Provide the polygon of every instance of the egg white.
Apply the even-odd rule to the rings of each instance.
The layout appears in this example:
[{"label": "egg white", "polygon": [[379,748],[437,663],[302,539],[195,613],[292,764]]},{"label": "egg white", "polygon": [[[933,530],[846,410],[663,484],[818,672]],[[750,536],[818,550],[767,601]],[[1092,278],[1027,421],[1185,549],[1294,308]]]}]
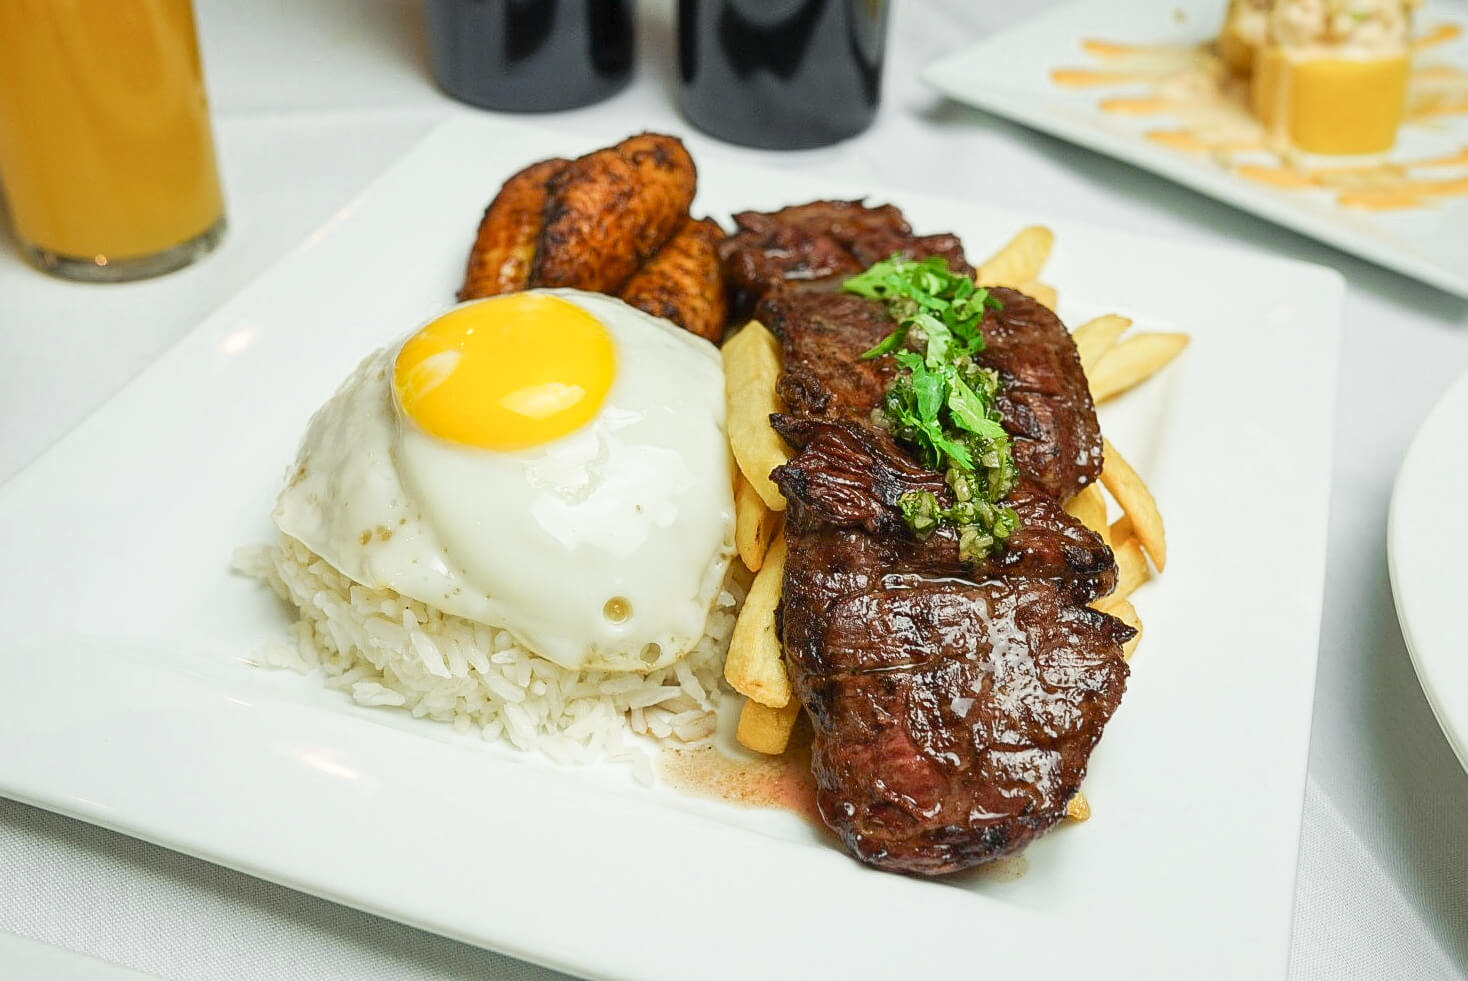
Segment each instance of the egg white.
[{"label": "egg white", "polygon": [[312,419],[273,515],[277,525],[350,578],[366,586],[391,589],[452,614],[510,631],[523,645],[562,666],[642,671],[674,662],[699,640],[733,553],[732,471],[724,426],[724,388],[719,354],[708,342],[610,297],[570,290],[547,290],[596,316],[614,339],[617,373],[599,413],[589,424],[562,438],[522,451],[496,452],[450,443],[421,430],[395,406],[390,383],[397,346],[371,354]]}]

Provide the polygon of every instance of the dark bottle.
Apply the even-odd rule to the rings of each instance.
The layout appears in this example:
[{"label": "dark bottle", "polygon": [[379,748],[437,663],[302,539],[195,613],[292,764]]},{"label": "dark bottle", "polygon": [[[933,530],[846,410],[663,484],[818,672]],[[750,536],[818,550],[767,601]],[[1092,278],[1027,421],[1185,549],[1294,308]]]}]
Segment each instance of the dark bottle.
[{"label": "dark bottle", "polygon": [[692,124],[721,139],[754,147],[792,149],[825,145],[857,134],[871,124],[878,106],[889,0],[679,0],[679,106]]},{"label": "dark bottle", "polygon": [[498,110],[534,112],[567,109],[601,100],[620,90],[629,80],[634,51],[633,0],[424,0],[433,69],[438,85],[450,96],[479,107]]}]

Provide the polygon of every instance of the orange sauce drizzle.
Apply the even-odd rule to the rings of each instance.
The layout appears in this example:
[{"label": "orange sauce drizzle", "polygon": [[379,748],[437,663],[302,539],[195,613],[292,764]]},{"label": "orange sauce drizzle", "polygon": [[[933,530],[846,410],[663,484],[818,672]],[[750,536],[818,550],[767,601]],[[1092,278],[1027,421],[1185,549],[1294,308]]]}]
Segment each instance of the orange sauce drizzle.
[{"label": "orange sauce drizzle", "polygon": [[1256,165],[1239,165],[1232,170],[1236,175],[1262,184],[1285,189],[1301,189],[1313,187],[1314,183],[1307,174],[1289,167]]},{"label": "orange sauce drizzle", "polygon": [[1348,207],[1374,211],[1398,210],[1431,204],[1434,198],[1462,195],[1468,195],[1468,176],[1449,180],[1412,180],[1396,186],[1343,191],[1338,198],[1339,203]]},{"label": "orange sauce drizzle", "polygon": [[1242,139],[1232,140],[1217,138],[1205,138],[1194,131],[1184,129],[1148,131],[1145,136],[1150,141],[1180,152],[1202,154],[1218,152],[1244,152],[1264,149],[1262,142],[1257,139]]},{"label": "orange sauce drizzle", "polygon": [[[1275,164],[1260,163],[1258,156],[1271,148],[1265,132],[1247,109],[1247,86],[1224,70],[1211,45],[1147,45],[1088,38],[1081,42],[1082,49],[1106,68],[1054,68],[1050,76],[1055,85],[1076,89],[1145,83],[1150,91],[1100,99],[1099,110],[1113,116],[1137,118],[1170,117],[1180,125],[1146,131],[1146,140],[1177,152],[1214,156],[1237,177],[1279,189],[1328,191],[1343,207],[1379,211],[1431,206],[1439,199],[1468,194],[1468,174],[1448,174],[1437,180],[1419,176],[1414,171],[1436,168],[1468,167],[1468,146],[1448,155],[1420,159],[1306,168],[1275,152]],[[1468,72],[1452,64],[1415,65],[1406,118],[1409,122],[1468,113]],[[1421,52],[1458,38],[1463,32],[1457,24],[1439,24],[1413,41],[1413,52]]]},{"label": "orange sauce drizzle", "polygon": [[1189,53],[1197,49],[1195,45],[1160,44],[1138,44],[1124,43],[1101,39],[1084,39],[1080,46],[1089,54],[1101,60],[1110,60],[1131,57],[1155,57],[1159,55],[1173,55]]},{"label": "orange sauce drizzle", "polygon": [[1237,176],[1274,187],[1288,189],[1317,189],[1340,190],[1336,201],[1344,207],[1375,211],[1397,210],[1430,205],[1435,198],[1468,195],[1468,175],[1438,180],[1414,178],[1410,171],[1417,169],[1468,164],[1468,146],[1455,154],[1398,164],[1347,166],[1306,170],[1282,166],[1239,165],[1232,170]]},{"label": "orange sauce drizzle", "polygon": [[1468,97],[1452,100],[1438,100],[1428,99],[1410,107],[1407,114],[1407,118],[1414,121],[1436,117],[1468,113]]},{"label": "orange sauce drizzle", "polygon": [[1413,162],[1411,166],[1417,169],[1448,166],[1468,166],[1468,145],[1456,153],[1441,157],[1427,158]]},{"label": "orange sauce drizzle", "polygon": [[1137,51],[1137,46],[1099,39],[1084,39],[1081,43],[1082,49],[1092,56],[1102,60],[1106,60],[1128,56]]},{"label": "orange sauce drizzle", "polygon": [[1174,100],[1153,96],[1140,98],[1114,98],[1102,100],[1100,104],[1102,111],[1115,115],[1139,117],[1165,114],[1176,106]]},{"label": "orange sauce drizzle", "polygon": [[1438,25],[1428,32],[1418,37],[1413,43],[1413,50],[1419,52],[1451,41],[1459,37],[1462,32],[1461,27],[1456,24],[1444,23]]},{"label": "orange sauce drizzle", "polygon": [[1152,81],[1157,77],[1157,72],[1140,70],[1126,71],[1116,71],[1085,69],[1066,69],[1062,68],[1051,71],[1051,80],[1058,85],[1071,88],[1083,88]]},{"label": "orange sauce drizzle", "polygon": [[1468,73],[1456,66],[1444,64],[1433,64],[1414,67],[1412,75],[1413,83],[1429,83],[1452,82],[1468,77]]}]

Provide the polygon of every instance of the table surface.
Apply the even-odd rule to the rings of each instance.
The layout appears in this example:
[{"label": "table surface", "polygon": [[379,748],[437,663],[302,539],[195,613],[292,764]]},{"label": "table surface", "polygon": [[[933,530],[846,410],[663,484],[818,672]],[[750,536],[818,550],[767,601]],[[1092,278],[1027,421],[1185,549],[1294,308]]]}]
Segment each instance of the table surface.
[{"label": "table surface", "polygon": [[[720,146],[720,152],[839,179],[931,190],[1178,239],[1226,244],[1335,266],[1349,281],[1336,425],[1326,592],[1289,978],[1299,980],[1354,978],[1423,980],[1468,978],[1468,781],[1435,722],[1411,667],[1394,612],[1385,556],[1387,509],[1393,478],[1411,435],[1435,400],[1468,365],[1468,303],[1380,269],[1120,163],[941,99],[916,81],[921,66],[1045,5],[1031,0],[905,0],[894,5],[884,103],[874,128],[854,141],[822,150],[777,155]],[[421,12],[415,0],[303,0],[250,3],[196,0],[231,223],[222,249],[198,266],[153,282],[103,287],[62,283],[24,267],[13,242],[0,234],[0,418],[0,480],[20,470],[218,306],[331,216],[438,121],[466,110],[442,96],[430,81]],[[185,979],[385,978],[542,979],[560,975],[355,911],[14,802],[0,800],[0,929],[162,977]],[[672,0],[643,0],[637,77],[623,93],[595,107],[544,116],[545,124],[615,140],[638,128],[687,131],[673,104]]]}]

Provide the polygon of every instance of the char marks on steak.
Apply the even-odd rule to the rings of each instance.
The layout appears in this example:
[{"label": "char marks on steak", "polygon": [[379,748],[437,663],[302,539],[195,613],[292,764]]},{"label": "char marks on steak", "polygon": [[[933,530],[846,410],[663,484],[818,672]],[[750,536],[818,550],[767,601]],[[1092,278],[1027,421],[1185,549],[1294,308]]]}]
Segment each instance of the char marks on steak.
[{"label": "char marks on steak", "polygon": [[1053,312],[1029,296],[1007,288],[995,288],[990,291],[1003,307],[986,315],[981,328],[987,345],[977,360],[998,372],[1002,383],[996,401],[1005,428],[1011,435],[1012,450],[1018,469],[1054,497],[1065,500],[1099,477],[1102,463],[1102,442],[1093,402],[1075,344],[1068,331]]},{"label": "char marks on steak", "polygon": [[817,805],[823,817],[859,859],[885,868],[919,874],[944,874],[1013,853],[1063,818],[1066,802],[1080,786],[1091,750],[1122,697],[1127,669],[1119,648],[1131,631],[1119,621],[1071,601],[1051,581],[1009,577],[972,582],[891,571],[843,569],[837,587],[863,585],[836,595],[827,561],[882,558],[881,550],[852,546],[853,531],[825,529],[803,538],[787,557],[783,641],[798,695],[811,715],[815,732],[812,763],[818,782]]},{"label": "char marks on steak", "polygon": [[787,499],[787,554],[779,625],[793,688],[814,723],[813,765],[822,817],[859,859],[883,868],[917,874],[943,874],[1012,853],[1058,822],[1085,774],[1088,757],[1124,692],[1127,669],[1120,647],[1134,631],[1084,604],[1114,589],[1116,568],[1110,549],[1059,504],[1100,474],[1100,435],[1083,371],[1069,334],[1051,312],[1016,291],[995,291],[1004,308],[985,316],[982,362],[1002,379],[998,404],[1021,478],[1007,501],[1021,520],[1004,549],[977,566],[959,562],[957,536],[946,527],[919,541],[908,530],[897,503],[904,493],[921,489],[951,503],[943,478],[895,443],[873,414],[894,371],[890,359],[859,360],[894,327],[882,304],[840,291],[840,281],[895,253],[911,259],[941,254],[955,270],[972,271],[953,235],[914,236],[898,209],[850,202],[817,202],[767,214],[736,215],[739,231],[720,246],[736,309],[754,312],[780,339],[785,362],[779,389],[788,411],[772,420],[796,454],[772,474]]},{"label": "char marks on steak", "polygon": [[790,507],[789,524],[795,527],[856,527],[873,536],[907,544],[904,569],[918,561],[929,575],[969,578],[1020,577],[1054,580],[1065,594],[1081,604],[1112,592],[1117,573],[1113,554],[1100,539],[1036,485],[1023,477],[1006,501],[1021,521],[1004,548],[976,568],[958,560],[958,537],[951,527],[942,526],[921,543],[911,537],[897,503],[904,492],[927,491],[949,504],[948,491],[940,475],[917,464],[882,431],[847,423],[777,414],[773,426],[798,453],[775,473]]}]

